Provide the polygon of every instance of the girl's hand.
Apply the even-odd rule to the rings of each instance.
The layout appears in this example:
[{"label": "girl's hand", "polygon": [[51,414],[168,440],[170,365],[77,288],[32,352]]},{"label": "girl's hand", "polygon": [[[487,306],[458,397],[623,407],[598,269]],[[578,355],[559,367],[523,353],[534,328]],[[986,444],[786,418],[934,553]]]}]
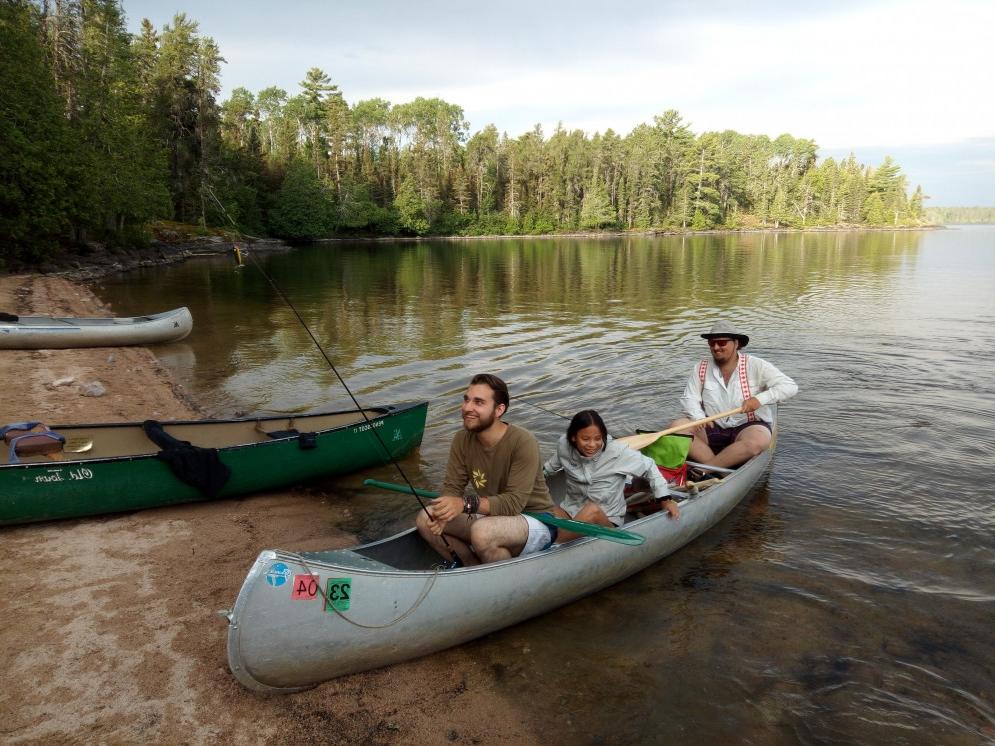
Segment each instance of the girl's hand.
[{"label": "girl's hand", "polygon": [[678,504],[673,499],[668,499],[662,502],[661,507],[664,510],[668,513],[670,518],[675,520],[679,519],[680,510]]}]

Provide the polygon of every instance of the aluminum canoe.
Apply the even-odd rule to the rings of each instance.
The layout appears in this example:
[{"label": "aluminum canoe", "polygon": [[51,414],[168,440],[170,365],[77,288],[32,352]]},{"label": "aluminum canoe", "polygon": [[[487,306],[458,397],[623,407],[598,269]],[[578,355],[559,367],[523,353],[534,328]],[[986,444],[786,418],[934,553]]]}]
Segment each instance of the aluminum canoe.
[{"label": "aluminum canoe", "polygon": [[[230,470],[230,476],[215,497],[227,497],[294,484],[319,477],[346,473],[401,457],[420,444],[424,433],[428,402],[379,407],[354,410],[298,415],[216,420],[162,421],[165,434],[203,449],[216,449],[220,462]],[[141,423],[54,425],[49,428],[67,439],[64,451],[46,455],[19,456],[20,463],[11,463],[10,447],[0,441],[0,525],[118,512],[210,499],[204,491],[178,478],[160,454],[161,448],[149,439]]]},{"label": "aluminum canoe", "polygon": [[0,349],[50,349],[139,345],[178,341],[184,338],[191,332],[193,323],[189,310],[185,307],[157,314],[132,317],[77,317],[21,316],[15,321],[0,321]]},{"label": "aluminum canoe", "polygon": [[[336,677],[392,664],[454,646],[551,610],[605,588],[645,568],[694,540],[725,517],[762,477],[771,459],[772,447],[696,494],[685,494],[680,502],[681,516],[676,522],[662,511],[627,521],[624,528],[646,536],[645,544],[632,546],[586,537],[529,556],[456,570],[438,570],[439,559],[412,529],[383,540],[350,549],[297,553],[266,549],[256,558],[230,611],[227,647],[230,670],[245,687],[262,692],[293,692]],[[551,492],[562,492],[552,479]]]}]

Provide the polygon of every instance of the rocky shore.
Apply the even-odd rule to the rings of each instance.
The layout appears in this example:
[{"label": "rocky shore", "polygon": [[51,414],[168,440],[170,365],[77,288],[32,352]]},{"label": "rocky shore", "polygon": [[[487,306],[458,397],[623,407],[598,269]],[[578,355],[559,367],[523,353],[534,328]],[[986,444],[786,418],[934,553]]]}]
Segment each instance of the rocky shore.
[{"label": "rocky shore", "polygon": [[111,274],[146,267],[178,263],[194,256],[232,252],[236,245],[254,251],[285,251],[292,247],[278,239],[259,239],[248,241],[237,241],[217,235],[212,235],[189,240],[166,241],[158,239],[151,241],[147,247],[129,249],[108,247],[102,244],[93,243],[70,249],[45,260],[36,267],[30,268],[32,272],[44,275],[61,275],[77,282],[83,283]]}]

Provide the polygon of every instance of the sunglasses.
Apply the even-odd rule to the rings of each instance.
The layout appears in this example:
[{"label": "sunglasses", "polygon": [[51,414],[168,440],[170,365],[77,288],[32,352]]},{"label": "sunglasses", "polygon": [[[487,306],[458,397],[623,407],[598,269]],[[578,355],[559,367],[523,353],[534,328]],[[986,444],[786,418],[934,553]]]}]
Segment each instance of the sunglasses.
[{"label": "sunglasses", "polygon": [[718,338],[714,339],[708,339],[708,346],[723,347],[733,341],[732,339],[724,338]]}]

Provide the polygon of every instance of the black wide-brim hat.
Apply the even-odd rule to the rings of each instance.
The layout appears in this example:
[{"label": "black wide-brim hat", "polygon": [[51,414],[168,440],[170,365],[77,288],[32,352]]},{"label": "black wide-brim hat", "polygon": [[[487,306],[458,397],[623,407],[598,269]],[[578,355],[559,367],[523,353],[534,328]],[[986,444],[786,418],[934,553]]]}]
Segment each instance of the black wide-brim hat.
[{"label": "black wide-brim hat", "polygon": [[725,337],[736,339],[739,343],[739,347],[743,348],[747,346],[749,342],[749,336],[741,333],[731,324],[725,321],[719,321],[714,323],[709,331],[700,335],[703,338],[707,339]]}]

